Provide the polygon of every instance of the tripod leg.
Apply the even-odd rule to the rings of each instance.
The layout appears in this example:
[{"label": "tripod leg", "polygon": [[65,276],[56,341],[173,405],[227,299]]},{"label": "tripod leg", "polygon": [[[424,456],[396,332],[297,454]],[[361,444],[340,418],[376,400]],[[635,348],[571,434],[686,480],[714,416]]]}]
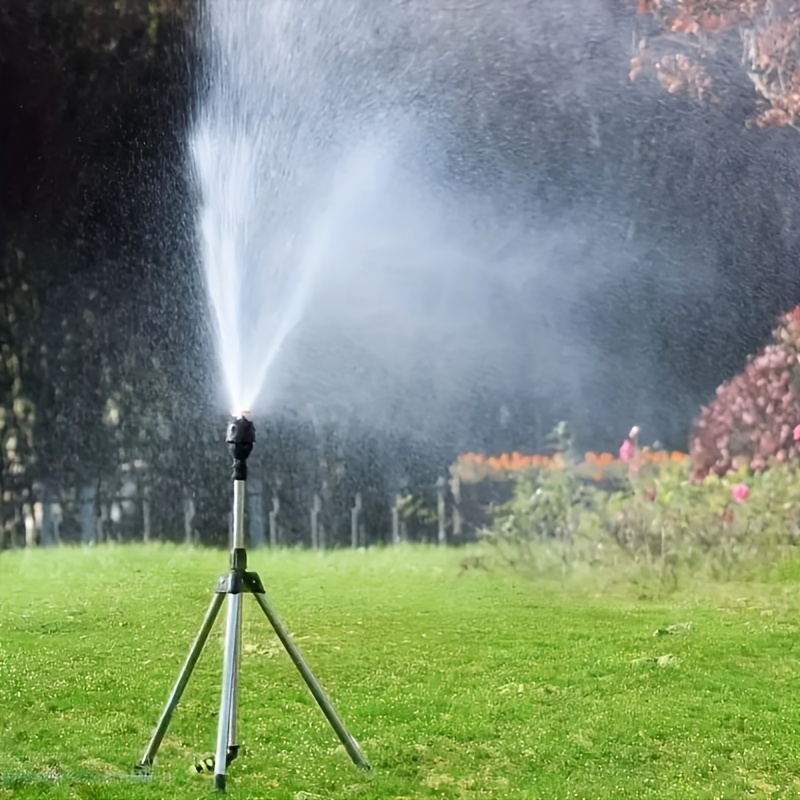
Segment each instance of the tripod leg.
[{"label": "tripod leg", "polygon": [[214,594],[199,631],[193,643],[153,734],[141,760],[137,766],[138,771],[146,771],[151,767],[169,724],[173,713],[178,704],[209,635],[211,629],[220,609],[225,596],[224,594]]},{"label": "tripod leg", "polygon": [[243,604],[240,604],[237,615],[237,625],[235,641],[235,663],[233,677],[232,704],[228,740],[228,764],[237,756],[239,747],[238,738],[239,680],[241,669]]},{"label": "tripod leg", "polygon": [[354,763],[362,769],[369,770],[371,767],[355,738],[351,735],[323,688],[309,667],[299,649],[291,638],[276,609],[265,593],[261,592],[254,592],[254,597],[264,612],[287,652],[303,678],[309,689]]},{"label": "tripod leg", "polygon": [[228,594],[228,608],[224,652],[221,701],[220,706],[215,764],[215,788],[224,791],[226,786],[227,749],[234,710],[233,704],[236,680],[236,638],[241,610],[242,594],[238,593]]}]

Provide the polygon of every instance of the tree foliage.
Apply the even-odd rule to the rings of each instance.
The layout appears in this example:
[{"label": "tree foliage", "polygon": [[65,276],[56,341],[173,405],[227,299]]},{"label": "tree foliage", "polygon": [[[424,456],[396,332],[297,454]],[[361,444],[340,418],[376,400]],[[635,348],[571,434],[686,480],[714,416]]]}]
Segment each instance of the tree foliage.
[{"label": "tree foliage", "polygon": [[[5,502],[31,498],[34,483],[50,479],[65,489],[116,469],[122,456],[106,414],[112,397],[139,416],[169,397],[163,386],[172,365],[167,358],[159,365],[145,354],[153,352],[158,326],[135,324],[159,287],[149,266],[175,245],[146,245],[157,213],[174,223],[176,213],[164,213],[176,198],[174,176],[180,165],[179,137],[168,138],[170,117],[182,113],[174,95],[187,59],[177,35],[190,4],[176,0],[109,2],[89,0],[36,1],[4,4],[0,18],[0,174],[0,210],[2,217],[0,340],[0,453],[7,465],[2,483]],[[160,193],[141,183],[157,170],[165,180]],[[138,376],[131,366],[143,359],[149,364]],[[126,292],[128,310],[119,308],[119,291]]]},{"label": "tree foliage", "polygon": [[670,93],[685,91],[701,101],[719,102],[719,90],[729,78],[730,61],[726,56],[739,51],[741,68],[754,87],[758,100],[758,109],[753,119],[759,127],[794,125],[800,115],[800,4],[794,0],[637,0],[638,13],[647,16],[652,24],[638,30],[636,51],[631,64],[631,78],[635,80],[645,69],[654,71],[661,85]]},{"label": "tree foliage", "polygon": [[695,480],[710,474],[722,475],[745,466],[760,472],[772,462],[782,462],[800,457],[800,444],[794,431],[800,424],[800,307],[782,316],[773,336],[773,341],[760,352],[748,359],[744,369],[721,385],[712,401],[703,408],[690,438],[690,452]]}]

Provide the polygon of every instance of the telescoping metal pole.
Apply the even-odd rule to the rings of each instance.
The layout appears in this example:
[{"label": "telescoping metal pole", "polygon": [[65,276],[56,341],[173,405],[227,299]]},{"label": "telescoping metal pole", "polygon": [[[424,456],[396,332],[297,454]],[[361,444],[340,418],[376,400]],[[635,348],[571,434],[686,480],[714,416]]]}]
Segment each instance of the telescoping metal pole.
[{"label": "telescoping metal pole", "polygon": [[245,488],[247,476],[247,459],[252,451],[255,440],[255,428],[245,411],[229,425],[227,441],[233,460],[232,474],[234,494],[233,505],[233,522],[231,532],[230,574],[228,579],[227,596],[228,605],[223,662],[222,686],[215,758],[215,787],[223,791],[226,786],[226,766],[238,753],[238,692],[241,651],[242,603],[247,565],[244,528]]},{"label": "telescoping metal pole", "polygon": [[[235,595],[239,606],[236,624],[232,700],[232,706],[229,729],[228,749],[233,758],[238,751],[239,681],[241,666],[243,602],[243,592]],[[232,564],[235,559],[235,550],[245,551],[244,517],[245,499],[245,480],[236,480],[234,484],[234,505],[231,554]]]},{"label": "telescoping metal pole", "polygon": [[[225,790],[227,763],[237,755],[238,744],[235,740],[237,735],[238,672],[240,647],[239,636],[241,628],[242,598],[242,586],[230,585],[227,597],[228,602],[223,664],[222,686],[215,758],[215,785],[217,789]],[[234,552],[242,547],[240,527],[243,523],[243,515],[240,510],[244,504],[244,481],[235,481],[234,521],[232,557],[235,561]],[[236,576],[231,574],[231,584],[237,583]]]}]

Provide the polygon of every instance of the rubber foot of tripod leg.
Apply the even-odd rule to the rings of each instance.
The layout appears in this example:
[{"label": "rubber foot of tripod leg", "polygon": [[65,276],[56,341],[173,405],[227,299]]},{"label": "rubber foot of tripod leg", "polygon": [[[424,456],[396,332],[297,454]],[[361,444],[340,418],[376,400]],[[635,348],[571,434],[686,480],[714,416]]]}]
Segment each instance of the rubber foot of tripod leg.
[{"label": "rubber foot of tripod leg", "polygon": [[215,789],[224,792],[226,789],[226,774],[216,774],[214,779],[215,783]]}]

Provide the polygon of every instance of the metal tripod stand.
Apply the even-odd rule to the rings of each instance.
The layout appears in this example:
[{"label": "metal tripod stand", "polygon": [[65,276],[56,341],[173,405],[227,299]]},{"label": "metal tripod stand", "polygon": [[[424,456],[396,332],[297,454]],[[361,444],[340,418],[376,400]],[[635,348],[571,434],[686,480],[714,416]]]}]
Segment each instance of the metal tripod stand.
[{"label": "metal tripod stand", "polygon": [[165,735],[173,713],[178,704],[226,597],[228,602],[224,649],[221,697],[214,767],[216,789],[224,791],[226,787],[226,769],[238,754],[240,745],[238,735],[238,692],[241,655],[242,595],[250,592],[263,611],[299,672],[351,758],[358,767],[368,770],[370,766],[357,742],[350,733],[288,632],[276,609],[267,596],[259,575],[248,570],[244,531],[245,484],[247,477],[246,461],[255,441],[255,430],[252,422],[243,416],[231,422],[228,430],[227,443],[233,458],[233,477],[234,495],[230,571],[218,580],[211,603],[172,690],[154,732],[136,769],[140,773],[150,773],[159,747]]}]

